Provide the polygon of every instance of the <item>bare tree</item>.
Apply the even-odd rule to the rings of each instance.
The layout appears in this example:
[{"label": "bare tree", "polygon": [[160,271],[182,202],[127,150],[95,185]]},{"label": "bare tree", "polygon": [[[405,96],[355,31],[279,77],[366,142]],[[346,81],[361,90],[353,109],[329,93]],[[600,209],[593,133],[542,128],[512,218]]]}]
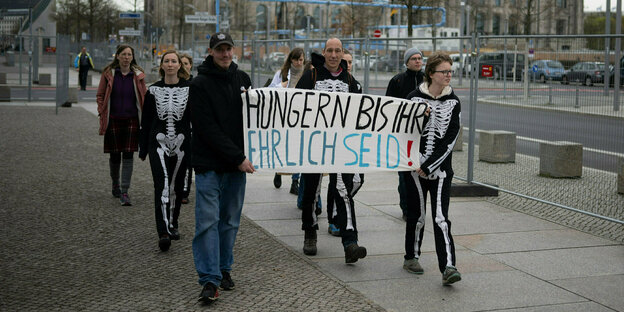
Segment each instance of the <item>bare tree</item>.
[{"label": "bare tree", "polygon": [[[434,4],[438,4],[441,0],[398,0],[398,3],[402,4],[407,6],[406,13],[407,15],[408,37],[412,37],[412,26],[415,25],[417,20],[419,20],[419,16],[423,11],[421,7],[429,6],[433,6]],[[414,8],[415,5],[418,8]]]}]

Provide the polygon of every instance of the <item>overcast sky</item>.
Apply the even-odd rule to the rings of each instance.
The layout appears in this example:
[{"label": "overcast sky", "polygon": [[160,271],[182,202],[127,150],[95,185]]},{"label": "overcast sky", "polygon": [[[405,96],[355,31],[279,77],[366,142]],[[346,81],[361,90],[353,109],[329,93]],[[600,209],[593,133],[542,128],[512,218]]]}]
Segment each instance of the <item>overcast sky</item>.
[{"label": "overcast sky", "polygon": [[[605,11],[606,5],[606,0],[584,0],[584,11],[597,11],[599,8],[601,11]],[[116,3],[124,10],[132,11],[134,7],[135,0],[112,0]],[[143,0],[136,0],[137,6],[137,10],[142,10],[143,4]],[[617,5],[617,0],[611,0],[611,7],[614,9],[611,11],[615,11],[616,3]]]}]

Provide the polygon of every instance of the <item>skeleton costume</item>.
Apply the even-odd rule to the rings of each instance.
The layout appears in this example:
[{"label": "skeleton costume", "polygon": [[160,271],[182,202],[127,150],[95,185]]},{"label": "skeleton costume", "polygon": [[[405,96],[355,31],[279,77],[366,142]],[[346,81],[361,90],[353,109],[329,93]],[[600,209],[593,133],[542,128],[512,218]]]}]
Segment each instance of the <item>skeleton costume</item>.
[{"label": "skeleton costume", "polygon": [[406,260],[420,257],[424,230],[427,193],[431,195],[431,212],[433,221],[435,244],[440,272],[444,272],[447,266],[455,267],[456,258],[453,238],[451,234],[451,222],[448,218],[448,213],[451,183],[454,173],[452,167],[452,150],[459,133],[461,108],[459,99],[454,93],[450,86],[445,87],[439,97],[435,97],[430,94],[428,83],[424,82],[406,97],[418,103],[428,103],[431,108],[429,116],[425,117],[425,125],[421,137],[419,149],[421,168],[427,176],[421,178],[416,171],[412,171],[406,178],[407,221],[405,239]]},{"label": "skeleton costume", "polygon": [[[332,222],[340,229],[343,244],[345,248],[349,245],[357,243],[358,239],[354,203],[353,198],[364,182],[364,174],[340,173],[331,173],[328,193],[332,194],[335,201],[335,209],[331,213]],[[331,92],[343,92],[358,93],[362,92],[360,84],[348,73],[346,61],[340,62],[340,70],[338,75],[330,73],[324,65],[326,59],[321,55],[312,52],[312,63],[314,68],[303,73],[295,88],[308,89]],[[314,212],[321,189],[322,174],[308,174],[300,174],[304,186],[302,200],[302,228],[306,233],[306,238],[316,239],[315,233],[318,228],[318,219]]]},{"label": "skeleton costume", "polygon": [[149,154],[151,168],[155,191],[155,214],[158,236],[177,234],[178,218],[183,197],[184,180],[190,154],[190,110],[187,104],[189,93],[189,82],[183,79],[174,85],[165,84],[164,78],[149,87],[145,100],[141,128],[139,157],[143,158]]}]

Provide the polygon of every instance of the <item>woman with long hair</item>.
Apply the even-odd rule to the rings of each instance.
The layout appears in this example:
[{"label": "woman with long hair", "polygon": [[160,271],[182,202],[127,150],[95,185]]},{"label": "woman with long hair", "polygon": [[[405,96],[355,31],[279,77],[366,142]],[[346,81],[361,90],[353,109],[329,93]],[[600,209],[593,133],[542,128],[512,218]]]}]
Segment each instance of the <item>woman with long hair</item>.
[{"label": "woman with long hair", "polygon": [[175,50],[168,50],[162,55],[159,72],[162,79],[150,86],[146,95],[141,125],[139,158],[144,161],[148,153],[154,183],[155,195],[155,214],[156,226],[159,239],[159,248],[163,251],[167,251],[171,244],[171,240],[179,240],[178,221],[183,194],[184,182],[190,154],[190,110],[187,105],[189,91],[188,72],[182,65],[182,59]]},{"label": "woman with long hair", "polygon": [[114,60],[103,69],[96,96],[100,123],[99,134],[104,136],[104,153],[110,153],[109,162],[110,174],[112,181],[112,196],[119,198],[121,206],[132,206],[128,192],[130,185],[133,167],[133,153],[138,150],[138,139],[140,120],[146,89],[143,70],[136,62],[134,50],[131,46],[123,44],[117,47]]},{"label": "woman with long hair", "polygon": [[[276,72],[272,81],[268,87],[279,88],[294,88],[302,75],[304,70],[305,54],[303,48],[294,48],[288,55],[283,64],[280,70]],[[297,195],[299,187],[298,186],[299,174],[293,174],[291,184],[290,193]],[[274,186],[277,188],[281,187],[281,174],[276,173],[274,177]]]}]

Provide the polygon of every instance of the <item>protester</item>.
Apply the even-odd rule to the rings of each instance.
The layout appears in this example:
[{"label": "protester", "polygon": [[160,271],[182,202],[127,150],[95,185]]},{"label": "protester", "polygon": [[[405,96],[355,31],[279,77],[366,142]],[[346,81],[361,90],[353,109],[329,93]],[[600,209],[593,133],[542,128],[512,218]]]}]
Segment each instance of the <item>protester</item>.
[{"label": "protester", "polygon": [[[131,206],[131,201],[128,192],[130,186],[133,167],[133,160],[134,152],[138,150],[138,138],[140,121],[146,88],[144,80],[145,76],[142,69],[136,62],[134,55],[134,49],[127,45],[123,44],[118,46],[114,60],[103,69],[96,96],[96,101],[98,105],[98,114],[100,122],[99,134],[104,136],[104,153],[110,153],[109,165],[112,182],[112,195],[119,198],[122,206]],[[120,181],[120,166],[121,168],[121,184]]]},{"label": "protester", "polygon": [[93,62],[90,54],[86,50],[86,46],[82,46],[80,54],[79,52],[74,61],[74,67],[78,69],[79,73],[79,82],[81,90],[86,90],[87,78],[89,69],[94,68]]},{"label": "protester", "polygon": [[[280,70],[276,72],[272,81],[268,87],[277,88],[294,88],[299,80],[303,72],[305,57],[304,50],[301,48],[294,48],[288,55],[283,64]],[[296,173],[291,175],[291,181],[290,194],[298,195],[299,174]],[[275,173],[274,178],[274,186],[277,188],[281,187],[282,182],[281,179],[281,174]]]},{"label": "protester", "polygon": [[199,277],[198,281],[203,287],[199,299],[208,304],[219,298],[218,286],[224,290],[231,290],[235,286],[230,274],[233,261],[233,249],[239,225],[245,195],[246,173],[252,173],[256,170],[244,153],[242,102],[241,93],[247,91],[251,86],[251,78],[232,61],[234,42],[228,33],[217,32],[209,38],[209,55],[198,69],[198,75],[191,81],[189,105],[192,109],[191,119],[193,124],[192,147],[192,163],[196,176],[196,203],[195,208],[196,228],[192,246],[195,266]]},{"label": "protester", "polygon": [[[404,62],[407,68],[405,72],[399,73],[392,78],[389,83],[385,95],[399,98],[406,99],[408,94],[417,88],[423,81],[424,73],[421,71],[423,63],[423,56],[421,51],[414,47],[413,47],[404,52]],[[399,177],[399,181],[398,190],[400,198],[400,207],[402,211],[402,217],[404,221],[407,219],[407,215],[405,181],[405,177],[412,173],[408,171],[402,171],[398,173]]]},{"label": "protester", "polygon": [[184,181],[186,170],[190,156],[190,110],[187,105],[189,90],[188,74],[186,70],[181,64],[181,58],[173,49],[164,53],[161,59],[159,72],[162,79],[150,86],[146,95],[141,124],[139,158],[144,161],[148,153],[154,183],[155,217],[160,250],[166,251],[170,248],[171,240],[180,240],[178,221],[183,193]]},{"label": "protester", "polygon": [[430,109],[429,115],[425,117],[423,130],[419,147],[420,167],[405,176],[405,197],[407,205],[407,215],[405,243],[404,269],[411,273],[422,274],[424,271],[418,260],[420,256],[424,230],[427,193],[431,196],[431,211],[433,223],[435,243],[439,269],[442,274],[443,285],[448,285],[461,280],[461,275],[455,267],[456,259],[454,243],[451,233],[451,222],[448,217],[451,183],[454,173],[452,167],[452,150],[459,133],[460,121],[460,102],[450,85],[452,60],[446,53],[436,52],[430,57],[424,74],[425,80],[417,89],[409,93],[407,98],[419,103],[425,103],[429,105]]},{"label": "protester", "polygon": [[[333,219],[336,215],[337,211],[334,208],[334,192],[329,192],[328,190],[327,195],[327,209],[328,229],[328,233],[333,236],[340,236],[340,231],[338,227],[334,223]],[[347,66],[347,70],[350,75],[352,71],[353,57],[351,53],[348,49],[343,49],[343,55],[342,59],[346,62]],[[334,189],[335,185],[330,178],[330,182],[327,189]]]},{"label": "protester", "polygon": [[[325,44],[322,56],[315,53],[312,54],[312,62],[314,69],[305,72],[297,84],[297,88],[318,90],[329,92],[344,92],[361,93],[361,87],[353,77],[348,73],[346,61],[342,60],[343,52],[342,42],[336,38],[331,38]],[[358,245],[358,239],[353,198],[363,183],[363,175],[347,173],[331,173],[330,178],[330,183],[335,183],[336,187],[328,190],[328,192],[333,192],[336,199],[336,205],[337,213],[333,220],[339,228],[345,253],[345,263],[353,263],[366,256],[366,248]],[[316,199],[320,193],[322,174],[302,174],[301,179],[304,184],[302,204],[302,228],[305,232],[303,252],[307,255],[315,255],[317,251],[317,238],[318,222],[314,209]]]},{"label": "protester", "polygon": [[[189,197],[192,184],[193,167],[189,164],[186,173],[185,181],[184,186],[182,198],[182,204],[189,204]],[[182,65],[189,75],[188,81],[191,81],[193,77],[191,73],[192,73],[193,62],[192,57],[188,54],[185,53],[180,55],[182,63]],[[189,143],[191,142],[190,136],[188,139]],[[189,134],[192,135],[192,132]]]}]

